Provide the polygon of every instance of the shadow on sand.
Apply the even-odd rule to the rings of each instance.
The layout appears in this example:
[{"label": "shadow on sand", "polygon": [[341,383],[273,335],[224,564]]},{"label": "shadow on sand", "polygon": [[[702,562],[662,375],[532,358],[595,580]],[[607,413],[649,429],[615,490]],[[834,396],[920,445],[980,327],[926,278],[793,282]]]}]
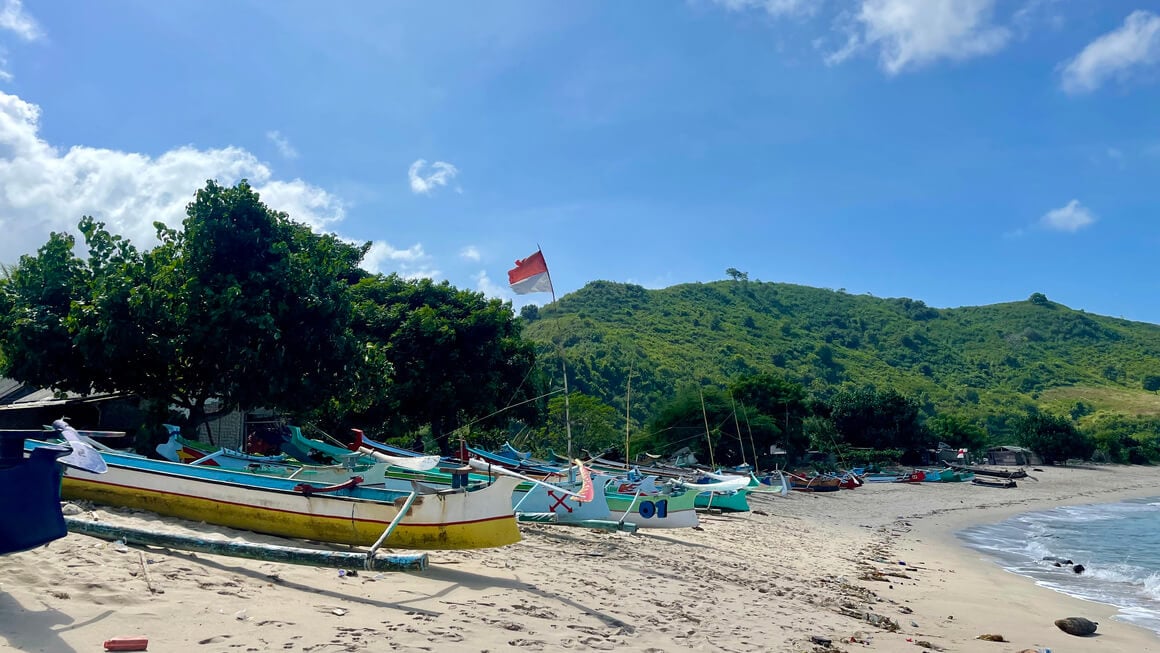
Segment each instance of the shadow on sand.
[{"label": "shadow on sand", "polygon": [[[107,610],[83,622],[73,622],[72,618],[42,602],[43,610],[30,610],[6,593],[0,593],[0,623],[21,623],[21,633],[13,633],[7,628],[0,630],[0,640],[7,640],[8,645],[18,651],[50,651],[54,653],[76,653],[76,649],[70,646],[60,637],[61,633],[84,627],[102,620],[113,614],[113,610]],[[100,642],[93,642],[92,646],[84,649],[98,650]]]},{"label": "shadow on sand", "polygon": [[525,592],[546,600],[560,603],[579,612],[592,616],[609,627],[621,628],[627,633],[635,632],[635,627],[615,617],[588,607],[573,600],[550,591],[543,590],[535,585],[518,580],[491,576],[443,567],[433,566],[423,573],[423,578],[450,583],[450,586],[436,593],[425,596],[424,600],[437,598],[445,595],[458,587],[476,591],[487,589],[502,588]]},{"label": "shadow on sand", "polygon": [[[439,612],[414,608],[399,602],[388,602],[336,591],[321,589],[315,586],[298,583],[275,577],[265,572],[227,564],[198,555],[172,549],[165,549],[166,553],[172,557],[185,559],[196,564],[243,576],[247,576],[265,583],[274,582],[278,585],[312,594],[358,603],[379,608],[385,608],[407,612],[415,612],[430,616],[441,616]],[[421,572],[416,574],[426,578],[429,573]],[[394,573],[408,573],[406,572],[390,572]]]}]

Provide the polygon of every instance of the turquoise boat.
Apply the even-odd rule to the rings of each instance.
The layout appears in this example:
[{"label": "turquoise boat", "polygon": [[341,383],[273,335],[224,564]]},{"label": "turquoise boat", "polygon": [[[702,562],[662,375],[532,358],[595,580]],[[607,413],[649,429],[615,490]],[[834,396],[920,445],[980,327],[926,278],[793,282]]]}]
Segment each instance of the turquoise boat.
[{"label": "turquoise boat", "polygon": [[707,509],[718,509],[729,512],[747,512],[751,510],[747,500],[749,489],[742,489],[733,493],[725,494],[706,492],[697,494],[695,500],[695,507]]}]

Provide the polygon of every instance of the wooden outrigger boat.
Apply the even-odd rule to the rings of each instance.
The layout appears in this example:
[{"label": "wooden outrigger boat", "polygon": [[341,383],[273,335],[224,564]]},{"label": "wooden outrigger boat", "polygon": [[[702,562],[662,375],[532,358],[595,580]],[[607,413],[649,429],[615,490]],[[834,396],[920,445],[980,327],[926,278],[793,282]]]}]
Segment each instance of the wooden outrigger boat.
[{"label": "wooden outrigger boat", "polygon": [[795,491],[810,492],[832,492],[840,490],[842,486],[842,481],[840,478],[831,476],[817,476],[809,477],[798,474],[788,473],[785,475],[789,482],[790,489]]},{"label": "wooden outrigger boat", "polygon": [[172,462],[196,463],[208,466],[221,466],[236,469],[244,469],[251,464],[278,464],[301,465],[300,461],[284,454],[262,456],[249,454],[223,447],[214,447],[205,443],[190,440],[180,436],[180,427],[165,424],[169,437],[166,442],[157,445],[154,451],[163,458]]},{"label": "wooden outrigger boat", "polygon": [[1010,479],[1029,478],[1025,469],[1008,470],[1004,470],[973,466],[951,465],[953,469],[963,472],[969,472],[979,476],[983,476]]},{"label": "wooden outrigger boat", "polygon": [[692,482],[681,480],[680,485],[688,490],[698,492],[695,499],[695,507],[700,508],[710,509],[715,508],[723,511],[736,512],[748,512],[750,508],[746,497],[754,480],[747,476],[726,475],[704,472]]},{"label": "wooden outrigger boat", "polygon": [[999,488],[1017,488],[1017,482],[1013,479],[980,478],[976,477],[971,481],[974,485]]},{"label": "wooden outrigger boat", "polygon": [[926,473],[921,470],[915,470],[907,475],[898,477],[894,482],[899,483],[908,483],[915,484],[924,482],[926,479]]},{"label": "wooden outrigger boat", "polygon": [[[602,492],[594,492],[584,500],[577,499],[583,487],[583,481],[569,482],[565,479],[559,482],[521,482],[512,493],[512,503],[518,519],[531,522],[600,527],[606,527],[611,518],[609,507]],[[426,459],[438,460],[438,457],[428,456],[380,443],[366,437],[362,430],[354,429],[355,440],[351,447],[353,451],[303,436],[297,427],[291,427],[291,442],[299,449],[336,461],[351,456],[361,456],[367,460],[383,461],[385,455],[395,465]],[[453,475],[445,470],[460,467],[459,461],[438,471],[399,470],[388,468],[384,481],[385,487],[398,489],[397,485],[400,481],[415,480],[425,484],[447,487],[457,485]],[[469,484],[485,484],[491,482],[493,476],[485,469],[460,476]],[[579,476],[583,477],[587,470],[579,469]]]},{"label": "wooden outrigger boat", "polygon": [[[109,471],[101,477],[73,469],[65,470],[61,497],[147,510],[170,516],[280,536],[363,546],[375,544],[389,526],[399,518],[385,545],[391,547],[423,549],[466,549],[496,547],[520,541],[519,531],[511,505],[511,496],[518,480],[499,477],[486,487],[436,490],[413,484],[412,492],[363,487],[357,477],[338,486],[322,487],[291,479],[232,470],[148,459],[126,454],[102,452]],[[30,440],[25,443],[26,452],[49,444]]]},{"label": "wooden outrigger boat", "polygon": [[675,490],[649,493],[636,493],[632,488],[632,484],[613,479],[606,484],[604,493],[611,513],[610,519],[634,524],[639,528],[684,528],[697,526],[700,521],[695,509],[696,492]]},{"label": "wooden outrigger boat", "polygon": [[944,468],[946,469],[932,470],[924,470],[924,477],[923,482],[955,482],[957,472],[951,468]]},{"label": "wooden outrigger boat", "polygon": [[790,489],[790,484],[785,474],[780,470],[776,470],[760,477],[751,474],[750,492],[760,494],[775,494],[784,497],[789,495]]},{"label": "wooden outrigger boat", "polygon": [[562,476],[562,471],[559,467],[543,465],[529,462],[525,460],[498,453],[485,451],[468,445],[466,449],[469,455],[480,459],[492,465],[499,466],[526,475],[545,478]]},{"label": "wooden outrigger boat", "polygon": [[[593,484],[597,488],[596,497],[586,506],[569,496],[562,504],[560,498],[576,488],[565,480],[568,476],[567,470],[556,469],[549,477],[551,485],[559,486],[563,491],[552,491],[548,488],[527,483],[520,484],[513,495],[513,506],[517,505],[521,514],[540,515],[554,512],[553,523],[584,525],[588,523],[596,525],[605,520],[621,524],[630,524],[640,528],[678,528],[696,526],[699,522],[694,505],[696,492],[672,491],[657,485],[655,478],[646,478],[641,482],[630,482],[599,473],[592,473]],[[389,452],[394,455],[404,456],[420,454],[374,441],[355,429],[355,440],[350,447],[361,452]],[[492,463],[485,458],[477,458],[472,467],[481,472],[489,464],[522,474],[529,470]],[[331,446],[311,440],[300,444]],[[489,476],[473,474],[470,478],[489,478]]]}]

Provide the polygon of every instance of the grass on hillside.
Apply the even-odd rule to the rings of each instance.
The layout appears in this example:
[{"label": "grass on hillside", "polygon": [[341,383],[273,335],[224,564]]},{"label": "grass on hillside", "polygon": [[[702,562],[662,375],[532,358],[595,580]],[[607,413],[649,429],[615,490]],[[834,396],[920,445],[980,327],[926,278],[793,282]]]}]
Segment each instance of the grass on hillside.
[{"label": "grass on hillside", "polygon": [[1066,415],[1077,402],[1082,402],[1096,410],[1128,415],[1151,416],[1160,416],[1160,394],[1146,391],[1112,387],[1067,386],[1048,389],[1041,393],[1039,401],[1041,407],[1050,412]]}]

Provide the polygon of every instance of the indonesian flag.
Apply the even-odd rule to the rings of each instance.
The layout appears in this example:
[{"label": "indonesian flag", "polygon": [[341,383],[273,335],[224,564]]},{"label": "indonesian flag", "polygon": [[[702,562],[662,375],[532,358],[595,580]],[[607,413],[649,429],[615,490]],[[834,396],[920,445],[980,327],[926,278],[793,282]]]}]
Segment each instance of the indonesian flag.
[{"label": "indonesian flag", "polygon": [[516,267],[508,271],[509,283],[513,291],[517,294],[526,294],[538,292],[554,292],[542,251],[538,251],[527,258],[515,262]]}]

